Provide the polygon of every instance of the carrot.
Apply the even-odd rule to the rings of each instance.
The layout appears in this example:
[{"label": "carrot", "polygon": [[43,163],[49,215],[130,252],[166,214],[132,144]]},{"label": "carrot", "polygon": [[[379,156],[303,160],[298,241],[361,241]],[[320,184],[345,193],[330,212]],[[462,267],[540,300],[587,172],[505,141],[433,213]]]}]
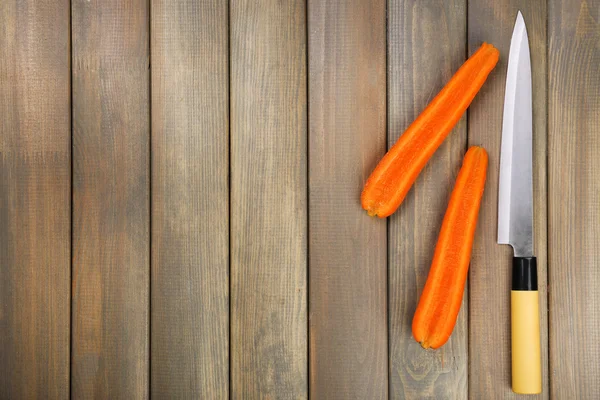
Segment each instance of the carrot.
[{"label": "carrot", "polygon": [[474,235],[482,196],[484,190],[488,158],[486,151],[481,147],[472,146],[466,153],[454,187],[442,225],[428,277],[414,316],[412,327],[413,337],[425,348],[437,348],[443,345],[449,338],[455,325],[461,304],[468,271]]},{"label": "carrot", "polygon": [[400,205],[422,169],[462,116],[496,64],[499,58],[499,51],[490,44],[485,43],[467,60],[425,109],[400,137],[379,163],[366,182],[361,198],[362,207],[372,216],[384,218],[392,214]]}]

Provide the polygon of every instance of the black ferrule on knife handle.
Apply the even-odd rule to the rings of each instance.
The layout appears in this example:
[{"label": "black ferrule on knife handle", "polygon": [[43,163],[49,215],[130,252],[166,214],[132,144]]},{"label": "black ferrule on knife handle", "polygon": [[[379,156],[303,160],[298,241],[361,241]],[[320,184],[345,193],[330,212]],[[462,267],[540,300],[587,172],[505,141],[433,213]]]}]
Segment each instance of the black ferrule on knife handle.
[{"label": "black ferrule on knife handle", "polygon": [[537,268],[536,257],[514,257],[513,260],[512,286],[512,290],[523,291],[538,291]]}]

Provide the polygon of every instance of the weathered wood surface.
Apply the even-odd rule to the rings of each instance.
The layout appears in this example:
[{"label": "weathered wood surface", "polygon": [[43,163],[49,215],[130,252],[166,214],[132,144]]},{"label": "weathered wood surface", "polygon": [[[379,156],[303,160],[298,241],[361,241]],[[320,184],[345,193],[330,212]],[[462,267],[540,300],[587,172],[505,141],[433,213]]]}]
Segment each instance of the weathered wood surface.
[{"label": "weathered wood surface", "polygon": [[562,1],[551,0],[549,4],[548,117],[549,146],[548,151],[549,183],[549,245],[550,352],[550,376],[551,396],[555,398],[600,399],[600,333],[600,183],[600,1]]},{"label": "weathered wood surface", "polygon": [[149,7],[145,0],[92,2],[85,0],[73,0],[72,5],[73,154],[72,291],[72,321],[71,394],[73,398],[138,399],[148,398],[149,380],[149,278],[150,274],[149,233],[150,218],[149,207],[150,101],[149,96]]},{"label": "weathered wood surface", "polygon": [[[462,308],[450,341],[439,351],[424,351],[412,337],[412,319],[429,271],[438,235],[452,189],[466,149],[467,128],[465,115],[427,165],[399,209],[389,220],[388,270],[389,286],[390,398],[414,399],[433,398],[437,399],[466,398],[468,365],[468,291],[464,295]],[[464,62],[466,55],[466,1],[407,1],[389,0],[388,8],[388,147],[392,146],[403,132],[420,113]]]},{"label": "weathered wood surface", "polygon": [[63,399],[69,397],[70,262],[71,166],[70,143],[70,93],[69,2],[65,0],[1,1],[0,6],[0,398],[17,400],[34,398]]},{"label": "weathered wood surface", "polygon": [[357,398],[380,399],[387,398],[388,382],[386,220],[371,219],[361,208],[359,199],[364,182],[386,149],[386,57],[385,2],[381,0],[370,2],[355,0],[343,2],[309,0],[309,51],[309,246],[310,282],[309,286],[310,386],[311,397],[335,399]]},{"label": "weathered wood surface", "polygon": [[220,0],[201,2],[193,0],[153,0],[151,16],[152,169],[152,192],[151,353],[151,393],[153,398],[227,398],[229,387],[229,182],[229,89],[228,4]]},{"label": "weathered wood surface", "polygon": [[235,399],[248,398],[307,398],[307,238],[306,63],[306,9],[303,1],[253,0],[231,1],[230,16],[231,114],[231,397]]}]

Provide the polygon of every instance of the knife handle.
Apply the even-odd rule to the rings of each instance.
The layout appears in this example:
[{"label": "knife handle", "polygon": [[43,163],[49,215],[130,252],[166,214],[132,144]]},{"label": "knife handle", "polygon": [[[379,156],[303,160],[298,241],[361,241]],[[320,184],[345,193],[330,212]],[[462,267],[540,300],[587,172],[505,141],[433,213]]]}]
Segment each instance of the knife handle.
[{"label": "knife handle", "polygon": [[513,285],[511,293],[511,320],[512,366],[512,388],[515,393],[524,394],[539,394],[542,390],[539,305],[539,296],[537,284],[537,270],[535,257],[515,257],[513,263]]}]

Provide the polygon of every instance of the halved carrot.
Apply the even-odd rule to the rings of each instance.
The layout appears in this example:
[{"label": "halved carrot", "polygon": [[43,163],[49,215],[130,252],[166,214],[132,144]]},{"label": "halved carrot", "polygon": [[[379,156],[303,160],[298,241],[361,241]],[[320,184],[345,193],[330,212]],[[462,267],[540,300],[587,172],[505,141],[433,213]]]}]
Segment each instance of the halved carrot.
[{"label": "halved carrot", "polygon": [[361,198],[362,207],[372,216],[384,218],[392,214],[400,205],[422,169],[462,116],[496,64],[499,58],[499,51],[490,44],[483,43],[481,47],[465,62],[446,85],[402,135],[382,159],[366,182]]},{"label": "halved carrot", "polygon": [[482,196],[484,190],[488,160],[487,152],[482,148],[474,146],[467,151],[457,178],[442,225],[429,274],[415,313],[412,325],[413,337],[425,348],[437,348],[443,345],[449,338],[455,325],[461,304],[470,261],[473,240]]}]

